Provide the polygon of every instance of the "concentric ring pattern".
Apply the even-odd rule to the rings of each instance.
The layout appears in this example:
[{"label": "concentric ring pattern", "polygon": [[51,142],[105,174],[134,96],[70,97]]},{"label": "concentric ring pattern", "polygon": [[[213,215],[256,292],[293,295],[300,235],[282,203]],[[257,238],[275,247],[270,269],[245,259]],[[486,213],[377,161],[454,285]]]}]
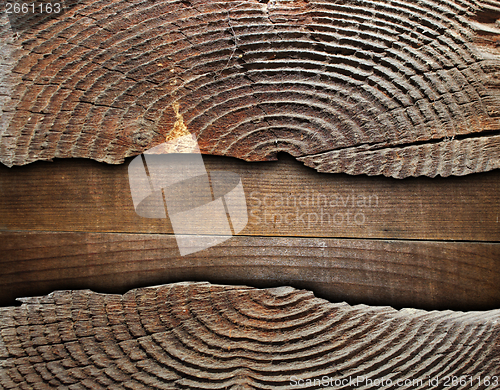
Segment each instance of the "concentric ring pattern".
[{"label": "concentric ring pattern", "polygon": [[429,312],[407,309],[399,311],[386,307],[350,306],[346,304],[333,304],[314,297],[312,293],[287,287],[263,290],[249,288],[212,285],[205,283],[180,283],[130,291],[123,296],[98,294],[87,291],[60,291],[45,297],[25,298],[22,306],[2,309],[0,327],[0,387],[7,389],[258,389],[322,388],[314,380],[327,378],[334,383],[343,383],[351,378],[366,378],[358,386],[342,385],[333,388],[357,388],[364,389],[437,388],[429,385],[429,378],[464,377],[468,383],[450,388],[478,389],[487,387],[480,381],[500,375],[499,354],[499,311],[469,313],[449,312]]},{"label": "concentric ring pattern", "polygon": [[178,119],[173,107],[177,107],[189,131],[197,136],[203,153],[232,156],[251,161],[276,159],[277,152],[286,152],[321,171],[401,177],[425,175],[461,175],[500,167],[500,92],[497,78],[500,67],[500,51],[497,46],[500,31],[493,22],[500,16],[500,2],[465,0],[246,0],[220,1],[75,0],[62,16],[41,21],[15,33],[6,16],[2,16],[0,77],[3,89],[2,98],[1,161],[9,166],[62,157],[85,157],[114,164],[164,141]]}]

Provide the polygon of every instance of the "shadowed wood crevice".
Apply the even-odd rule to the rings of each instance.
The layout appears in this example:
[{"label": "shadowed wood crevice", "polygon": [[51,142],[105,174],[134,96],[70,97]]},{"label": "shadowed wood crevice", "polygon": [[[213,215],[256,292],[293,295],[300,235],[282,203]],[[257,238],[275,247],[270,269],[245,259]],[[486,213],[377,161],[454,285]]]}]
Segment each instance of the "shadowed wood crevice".
[{"label": "shadowed wood crevice", "polygon": [[487,387],[481,382],[488,376],[490,386],[499,380],[500,311],[462,313],[458,312],[427,312],[413,309],[395,310],[389,307],[350,306],[344,303],[333,303],[317,298],[311,292],[285,287],[263,290],[245,287],[214,285],[203,283],[179,283],[129,291],[123,295],[106,295],[85,291],[59,291],[46,296],[22,299],[22,307],[1,308],[0,333],[0,384],[4,389],[65,387],[72,390],[90,388],[179,389],[290,389],[302,382],[301,388],[318,388],[318,382],[325,376],[329,381],[358,380],[358,388],[379,389],[381,380],[388,389],[408,380],[411,388],[428,389],[437,387],[429,379],[437,380],[443,386],[447,376],[465,377],[467,382],[462,388],[478,389]]},{"label": "shadowed wood crevice", "polygon": [[237,157],[249,161],[276,160],[278,152],[286,152],[322,172],[341,172],[395,177],[464,175],[499,168],[500,92],[500,57],[497,1],[449,0],[399,1],[340,1],[326,0],[261,2],[256,0],[215,2],[202,0],[183,2],[164,0],[152,4],[138,1],[75,0],[68,3],[64,13],[23,29],[3,14],[0,24],[0,45],[4,54],[0,61],[1,161],[9,166],[62,157],[84,157],[115,164],[165,141],[174,129],[178,110],[188,131],[196,135],[203,153]]}]

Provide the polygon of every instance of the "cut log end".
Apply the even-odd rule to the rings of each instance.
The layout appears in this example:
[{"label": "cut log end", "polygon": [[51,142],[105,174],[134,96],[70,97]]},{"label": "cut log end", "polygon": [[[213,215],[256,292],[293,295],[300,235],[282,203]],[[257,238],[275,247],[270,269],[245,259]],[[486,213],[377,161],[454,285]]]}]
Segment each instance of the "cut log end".
[{"label": "cut log end", "polygon": [[499,168],[500,162],[498,140],[500,129],[500,29],[495,22],[500,15],[494,1],[437,0],[384,2],[282,1],[262,2],[255,0],[215,2],[200,0],[185,2],[160,2],[80,0],[65,4],[65,12],[49,18],[16,20],[3,14],[0,20],[0,46],[4,54],[0,61],[0,113],[0,161],[9,166],[62,157],[82,157],[110,163],[120,163],[175,136],[180,131],[196,135],[202,153],[235,157],[250,161],[269,161],[284,151],[323,172],[339,172],[397,177],[462,175]]},{"label": "cut log end", "polygon": [[135,290],[122,295],[97,294],[90,291],[59,291],[43,297],[24,298],[21,307],[1,308],[0,335],[0,386],[7,389],[64,387],[70,389],[99,388],[189,389],[292,388],[301,382],[303,388],[318,388],[318,381],[326,380],[341,384],[359,378],[358,387],[366,389],[381,388],[380,383],[405,384],[410,388],[436,388],[436,379],[440,386],[454,377],[465,379],[467,388],[487,388],[485,380],[495,383],[499,377],[500,311],[460,313],[456,312],[430,312],[408,309],[398,311],[388,307],[350,306],[344,303],[331,303],[314,297],[311,292],[285,287],[263,290],[246,287],[214,285],[206,283],[179,283]]}]

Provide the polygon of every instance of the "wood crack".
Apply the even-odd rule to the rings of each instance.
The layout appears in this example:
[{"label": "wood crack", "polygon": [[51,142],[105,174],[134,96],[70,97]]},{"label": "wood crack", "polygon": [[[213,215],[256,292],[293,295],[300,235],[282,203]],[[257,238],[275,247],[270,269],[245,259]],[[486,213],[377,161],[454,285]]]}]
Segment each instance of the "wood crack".
[{"label": "wood crack", "polygon": [[380,143],[369,143],[357,145],[347,148],[343,148],[327,150],[317,155],[307,155],[300,158],[311,158],[316,157],[322,154],[337,151],[342,151],[354,149],[362,151],[370,150],[371,151],[376,151],[391,148],[402,148],[426,145],[441,144],[442,142],[446,142],[466,140],[477,138],[484,138],[500,136],[500,130],[496,131],[492,131],[470,134],[448,136],[438,139],[422,141],[416,141],[409,143],[394,144]]}]

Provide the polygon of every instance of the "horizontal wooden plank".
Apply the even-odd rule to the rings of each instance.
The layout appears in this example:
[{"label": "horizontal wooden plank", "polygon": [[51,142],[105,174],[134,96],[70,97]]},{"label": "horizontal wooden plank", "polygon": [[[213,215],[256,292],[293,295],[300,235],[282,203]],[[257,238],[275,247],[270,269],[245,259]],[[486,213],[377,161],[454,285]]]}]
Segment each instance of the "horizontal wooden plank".
[{"label": "horizontal wooden plank", "polygon": [[[496,171],[464,177],[440,178],[412,178],[403,180],[318,173],[285,156],[277,163],[248,163],[225,157],[204,156],[207,171],[232,171],[241,177],[249,213],[248,223],[241,235],[359,238],[489,241],[500,241],[500,171]],[[0,227],[5,230],[75,231],[107,232],[172,233],[172,228],[168,219],[155,219],[143,218],[136,214],[131,197],[127,166],[112,166],[85,160],[57,160],[53,163],[41,162],[22,167],[7,168],[0,165]]]},{"label": "horizontal wooden plank", "polygon": [[500,310],[467,313],[447,311],[397,310],[387,307],[354,306],[331,303],[315,297],[311,292],[284,287],[264,290],[202,283],[181,283],[130,291],[123,295],[106,295],[85,291],[62,291],[43,297],[26,298],[22,306],[0,309],[0,386],[4,389],[59,388],[77,389],[96,388],[155,389],[289,389],[295,388],[392,389],[497,389],[500,373],[498,350],[500,342]]},{"label": "horizontal wooden plank", "polygon": [[209,281],[216,283],[244,284],[261,287],[288,285],[312,290],[318,295],[333,301],[434,309],[480,310],[500,307],[500,244],[367,240],[258,237],[236,236],[221,244],[187,256],[180,256],[175,239],[172,235],[144,234],[25,232],[2,232],[0,236],[0,298],[2,304],[13,304],[15,297],[45,294],[57,289],[74,289],[89,288],[97,291],[122,293],[133,287],[192,280]]}]

